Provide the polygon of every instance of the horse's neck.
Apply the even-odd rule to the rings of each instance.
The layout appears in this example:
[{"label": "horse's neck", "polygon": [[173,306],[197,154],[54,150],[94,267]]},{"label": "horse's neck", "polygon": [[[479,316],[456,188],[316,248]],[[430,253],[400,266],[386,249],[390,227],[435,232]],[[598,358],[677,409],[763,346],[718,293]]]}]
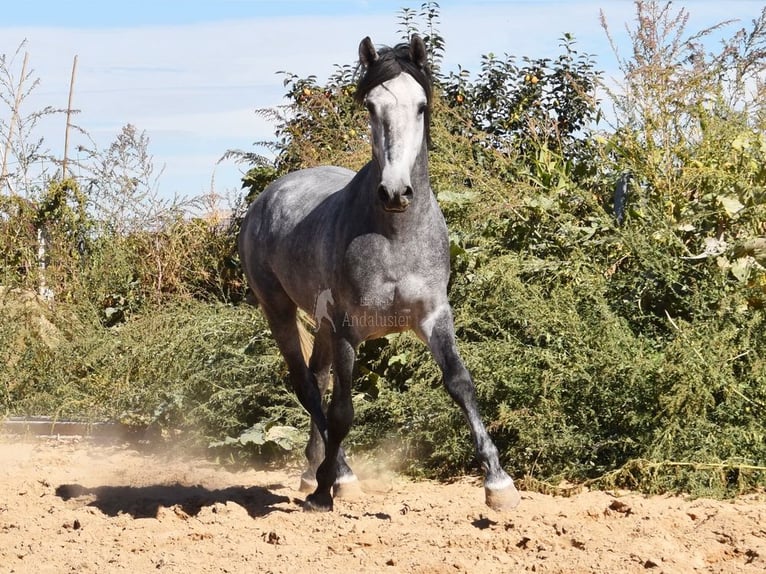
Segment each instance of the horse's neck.
[{"label": "horse's neck", "polygon": [[421,207],[432,206],[432,192],[430,184],[430,176],[428,162],[428,152],[426,144],[424,142],[415,165],[411,174],[411,181],[414,190],[419,193],[414,197],[414,201],[419,201]]},{"label": "horse's neck", "polygon": [[430,220],[433,215],[432,211],[438,211],[438,207],[433,196],[427,171],[413,176],[411,181],[414,191],[414,196],[408,208],[403,212],[384,212],[377,191],[380,181],[379,171],[373,160],[360,171],[360,175],[366,172],[363,184],[355,198],[361,204],[353,211],[357,214],[363,214],[363,223],[355,214],[354,219],[366,230],[380,234],[393,241],[402,240],[409,241],[416,240],[420,233],[425,230],[423,223]]}]

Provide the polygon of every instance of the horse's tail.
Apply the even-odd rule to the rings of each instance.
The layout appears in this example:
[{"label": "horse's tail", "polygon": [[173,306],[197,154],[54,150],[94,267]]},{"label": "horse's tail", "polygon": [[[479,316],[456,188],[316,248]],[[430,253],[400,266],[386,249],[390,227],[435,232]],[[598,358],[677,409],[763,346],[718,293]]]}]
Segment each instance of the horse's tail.
[{"label": "horse's tail", "polygon": [[315,323],[314,318],[302,311],[298,311],[297,324],[301,348],[304,359],[308,365],[313,349],[314,337],[306,326],[315,327]]}]

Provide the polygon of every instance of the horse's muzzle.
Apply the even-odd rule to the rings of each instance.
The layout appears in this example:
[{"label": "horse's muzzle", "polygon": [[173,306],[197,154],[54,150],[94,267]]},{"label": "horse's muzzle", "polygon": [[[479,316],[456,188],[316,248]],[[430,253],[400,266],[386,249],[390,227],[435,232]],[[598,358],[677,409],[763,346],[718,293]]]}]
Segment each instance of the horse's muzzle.
[{"label": "horse's muzzle", "polygon": [[383,206],[384,210],[388,212],[404,212],[408,207],[411,202],[413,195],[413,190],[411,186],[407,185],[400,191],[391,192],[383,183],[378,188],[378,194]]}]

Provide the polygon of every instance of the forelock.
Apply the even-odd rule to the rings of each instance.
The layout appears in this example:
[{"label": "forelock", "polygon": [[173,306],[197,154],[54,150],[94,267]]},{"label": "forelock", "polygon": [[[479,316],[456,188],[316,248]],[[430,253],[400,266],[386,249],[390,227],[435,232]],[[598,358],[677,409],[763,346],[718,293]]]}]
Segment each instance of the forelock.
[{"label": "forelock", "polygon": [[378,58],[370,65],[362,70],[362,74],[358,82],[355,97],[357,102],[362,103],[371,90],[389,80],[394,78],[403,72],[407,73],[415,79],[421,86],[426,94],[429,108],[431,104],[432,82],[431,72],[428,67],[423,68],[412,61],[409,43],[402,43],[392,47],[382,47],[378,52]]}]

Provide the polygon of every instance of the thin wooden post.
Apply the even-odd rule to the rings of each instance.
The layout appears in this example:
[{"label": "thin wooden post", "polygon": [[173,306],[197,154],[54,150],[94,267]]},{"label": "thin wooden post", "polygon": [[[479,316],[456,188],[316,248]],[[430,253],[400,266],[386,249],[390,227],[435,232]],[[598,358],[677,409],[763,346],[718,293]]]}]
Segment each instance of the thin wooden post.
[{"label": "thin wooden post", "polygon": [[[22,66],[21,74],[19,78],[12,115],[8,130],[8,135],[5,144],[2,165],[2,170],[0,173],[0,183],[5,182],[8,174],[8,158],[10,151],[13,135],[14,127],[18,121],[20,104],[22,99],[22,90],[26,72],[29,57],[29,53],[25,51],[25,55]],[[8,186],[10,195],[12,193],[10,186]]]},{"label": "thin wooden post", "polygon": [[69,137],[71,125],[70,119],[72,111],[73,93],[77,64],[78,56],[75,54],[73,61],[68,100],[66,115],[66,125],[65,132],[64,151],[62,167],[62,179],[66,179],[67,177],[68,150],[69,144]]}]

